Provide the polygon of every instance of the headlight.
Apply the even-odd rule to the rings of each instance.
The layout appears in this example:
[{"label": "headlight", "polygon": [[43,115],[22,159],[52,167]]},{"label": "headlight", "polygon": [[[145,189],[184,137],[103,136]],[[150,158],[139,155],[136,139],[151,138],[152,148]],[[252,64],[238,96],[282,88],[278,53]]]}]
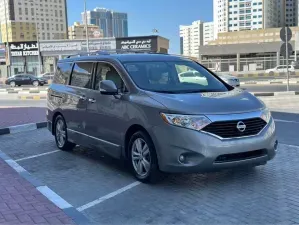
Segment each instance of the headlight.
[{"label": "headlight", "polygon": [[211,123],[211,122],[207,117],[203,116],[184,115],[172,114],[167,114],[161,113],[161,115],[164,121],[169,124],[177,126],[195,130],[199,131]]},{"label": "headlight", "polygon": [[261,117],[265,122],[269,123],[271,118],[271,111],[270,113],[269,108],[268,110],[267,108],[263,110],[261,116]]}]

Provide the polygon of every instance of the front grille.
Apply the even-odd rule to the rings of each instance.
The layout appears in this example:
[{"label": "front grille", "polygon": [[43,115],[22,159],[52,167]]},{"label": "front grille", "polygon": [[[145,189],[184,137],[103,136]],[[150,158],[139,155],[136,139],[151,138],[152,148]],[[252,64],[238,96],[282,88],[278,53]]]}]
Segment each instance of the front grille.
[{"label": "front grille", "polygon": [[261,149],[263,150],[259,150],[253,151],[240,153],[230,154],[220,155],[220,156],[216,158],[215,163],[222,163],[233,162],[238,161],[251,159],[261,157],[267,154],[266,150]]},{"label": "front grille", "polygon": [[[203,131],[216,135],[222,138],[235,138],[249,136],[257,135],[267,124],[263,119],[259,118],[254,118],[250,119],[241,120],[229,121],[224,121],[214,122],[210,124],[203,129]],[[243,122],[246,126],[245,132],[241,132],[237,127],[238,122]]]}]

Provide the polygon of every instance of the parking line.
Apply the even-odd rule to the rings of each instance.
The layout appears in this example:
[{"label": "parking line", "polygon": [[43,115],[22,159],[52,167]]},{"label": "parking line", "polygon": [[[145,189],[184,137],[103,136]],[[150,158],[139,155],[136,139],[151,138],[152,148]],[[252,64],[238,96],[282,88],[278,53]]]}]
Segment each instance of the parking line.
[{"label": "parking line", "polygon": [[274,118],[275,122],[279,122],[290,123],[299,123],[298,121],[291,121],[285,120],[275,119]]},{"label": "parking line", "polygon": [[58,152],[60,152],[60,150],[56,150],[54,151],[53,151],[45,153],[35,155],[27,157],[22,158],[15,160],[17,162],[26,160],[35,158],[43,156],[52,154]]},{"label": "parking line", "polygon": [[78,211],[81,212],[85,210],[101,203],[118,195],[128,190],[133,188],[141,183],[137,181],[135,182],[130,184],[124,187],[106,195],[96,200],[86,204],[82,206],[77,208]]}]

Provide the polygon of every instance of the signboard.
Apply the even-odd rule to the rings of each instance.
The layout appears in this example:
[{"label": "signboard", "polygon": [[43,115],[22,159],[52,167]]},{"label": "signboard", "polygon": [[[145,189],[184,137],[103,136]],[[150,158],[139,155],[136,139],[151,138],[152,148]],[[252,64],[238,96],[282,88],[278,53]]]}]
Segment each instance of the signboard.
[{"label": "signboard", "polygon": [[295,51],[299,51],[299,32],[296,32],[295,37]]},{"label": "signboard", "polygon": [[116,38],[116,48],[117,50],[132,51],[136,50],[137,51],[144,51],[157,52],[157,36],[150,36],[146,37],[134,37],[120,38]]},{"label": "signboard", "polygon": [[[280,31],[280,37],[283,42],[289,42],[292,38],[292,30],[288,27],[283,27]],[[287,37],[286,35],[287,32]]]},{"label": "signboard", "polygon": [[40,43],[40,48],[42,52],[46,52],[61,51],[80,51],[82,48],[81,42],[70,42],[64,41],[66,42],[62,42],[44,43]]},{"label": "signboard", "polygon": [[39,51],[37,42],[25,42],[21,43],[22,42],[18,43],[10,43],[10,49],[12,58],[13,57],[31,56],[37,56],[39,55]]},{"label": "signboard", "polygon": [[284,43],[281,45],[280,54],[285,57],[287,56],[287,52],[288,53],[288,57],[289,57],[291,56],[293,52],[293,48],[291,44],[289,43]]},{"label": "signboard", "polygon": [[[116,42],[115,38],[104,38],[100,39],[97,39],[89,40],[89,49],[90,51],[107,50],[112,50],[116,49]],[[86,41],[82,41],[81,43],[83,52],[84,51],[87,51]]]}]

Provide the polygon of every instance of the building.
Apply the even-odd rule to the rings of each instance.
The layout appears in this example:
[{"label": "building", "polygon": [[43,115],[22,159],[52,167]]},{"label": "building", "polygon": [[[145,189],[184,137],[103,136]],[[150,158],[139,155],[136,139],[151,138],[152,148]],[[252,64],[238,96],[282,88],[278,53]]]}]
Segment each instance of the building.
[{"label": "building", "polygon": [[298,7],[299,1],[297,0],[277,0],[278,8],[278,22],[280,27],[287,26],[293,27],[294,26],[298,26],[298,15],[299,17],[298,11]]},{"label": "building", "polygon": [[[74,25],[73,25],[68,28],[68,32],[69,38],[70,40],[81,39],[86,39],[86,25],[82,24],[78,23],[80,22],[75,22]],[[103,37],[103,32],[104,31],[100,30],[99,26],[90,24],[88,26],[87,24],[88,36],[90,38],[99,38]]]},{"label": "building", "polygon": [[204,43],[202,44],[206,45],[210,43],[209,42],[214,40],[214,23],[212,22],[205,22],[203,26],[203,41]]},{"label": "building", "polygon": [[[280,34],[280,32],[281,28],[266,28],[268,29],[263,29],[246,31],[242,31],[230,32],[220,33],[218,34],[218,38],[214,40],[209,42],[209,45],[222,45],[235,44],[254,43],[263,44],[261,43],[279,42],[281,41]],[[293,40],[295,40],[296,33],[299,33],[299,27],[291,27],[291,28],[293,35]]]},{"label": "building", "polygon": [[38,36],[40,40],[65,39],[68,37],[67,32],[67,9],[66,0],[56,0],[50,1],[30,0],[26,1],[22,0],[0,0],[0,10],[1,32],[1,36],[2,42],[7,42],[7,37],[9,42],[14,42],[35,41],[37,38],[36,26],[38,30]]},{"label": "building", "polygon": [[269,28],[278,26],[278,10],[277,8],[278,0],[233,0],[214,0],[214,35],[217,39],[218,33],[227,32],[239,31],[244,30],[252,30]]},{"label": "building", "polygon": [[[92,11],[87,11],[87,24],[94,24],[100,27],[103,31],[104,38],[105,37],[128,37],[128,17],[127,13],[116,12],[114,11],[103,8],[96,8]],[[85,24],[85,12],[81,13],[83,23]]]}]

